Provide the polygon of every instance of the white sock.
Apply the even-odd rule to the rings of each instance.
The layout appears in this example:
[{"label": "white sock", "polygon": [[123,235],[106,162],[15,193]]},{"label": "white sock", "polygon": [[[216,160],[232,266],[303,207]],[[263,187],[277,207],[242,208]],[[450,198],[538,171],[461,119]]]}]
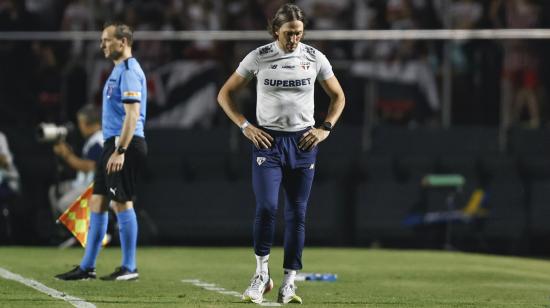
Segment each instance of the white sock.
[{"label": "white sock", "polygon": [[269,255],[264,256],[260,256],[256,255],[257,264],[256,273],[259,274],[261,273],[262,274],[268,275],[268,267]]},{"label": "white sock", "polygon": [[291,284],[293,285],[294,283],[297,271],[296,270],[284,269],[284,275],[283,284],[281,285]]}]

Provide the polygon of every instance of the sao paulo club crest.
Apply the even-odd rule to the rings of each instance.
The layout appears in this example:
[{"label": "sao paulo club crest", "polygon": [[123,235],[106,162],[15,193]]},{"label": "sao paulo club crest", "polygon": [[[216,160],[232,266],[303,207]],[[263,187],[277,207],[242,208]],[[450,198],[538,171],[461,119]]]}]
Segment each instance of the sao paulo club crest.
[{"label": "sao paulo club crest", "polygon": [[266,161],[266,157],[257,157],[256,159],[258,166],[260,166]]}]

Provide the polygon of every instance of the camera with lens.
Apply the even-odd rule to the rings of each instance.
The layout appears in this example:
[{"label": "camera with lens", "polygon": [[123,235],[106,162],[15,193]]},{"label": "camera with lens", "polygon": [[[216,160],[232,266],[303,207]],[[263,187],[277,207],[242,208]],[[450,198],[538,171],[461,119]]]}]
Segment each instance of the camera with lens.
[{"label": "camera with lens", "polygon": [[38,127],[36,132],[37,140],[41,142],[55,143],[64,140],[71,131],[72,131],[74,127],[72,123],[68,123],[63,125],[57,125],[53,123],[40,123]]}]

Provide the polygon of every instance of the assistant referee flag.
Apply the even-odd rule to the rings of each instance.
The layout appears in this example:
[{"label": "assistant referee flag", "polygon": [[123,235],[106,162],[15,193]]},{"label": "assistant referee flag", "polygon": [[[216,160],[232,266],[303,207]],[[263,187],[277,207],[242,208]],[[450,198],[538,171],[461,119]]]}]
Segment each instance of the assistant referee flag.
[{"label": "assistant referee flag", "polygon": [[[88,204],[93,192],[93,182],[86,190],[86,191],[79,196],[56,221],[58,223],[63,223],[67,228],[78,240],[83,247],[86,247],[86,243],[89,226],[90,216],[90,210]],[[108,241],[106,236],[103,240],[103,245],[106,245]]]}]

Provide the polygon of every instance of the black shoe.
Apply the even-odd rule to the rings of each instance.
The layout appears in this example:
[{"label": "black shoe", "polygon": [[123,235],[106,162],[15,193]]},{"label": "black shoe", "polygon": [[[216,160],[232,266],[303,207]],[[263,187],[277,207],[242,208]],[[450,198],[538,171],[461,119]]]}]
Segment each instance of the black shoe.
[{"label": "black shoe", "polygon": [[131,271],[122,265],[121,267],[117,267],[114,272],[109,275],[101,277],[100,278],[101,280],[112,281],[125,281],[136,280],[140,277],[136,268],[134,271]]},{"label": "black shoe", "polygon": [[82,270],[78,264],[74,269],[65,273],[61,274],[55,276],[55,278],[62,280],[84,280],[95,279],[96,277],[96,273],[94,268],[89,269],[85,270]]}]

